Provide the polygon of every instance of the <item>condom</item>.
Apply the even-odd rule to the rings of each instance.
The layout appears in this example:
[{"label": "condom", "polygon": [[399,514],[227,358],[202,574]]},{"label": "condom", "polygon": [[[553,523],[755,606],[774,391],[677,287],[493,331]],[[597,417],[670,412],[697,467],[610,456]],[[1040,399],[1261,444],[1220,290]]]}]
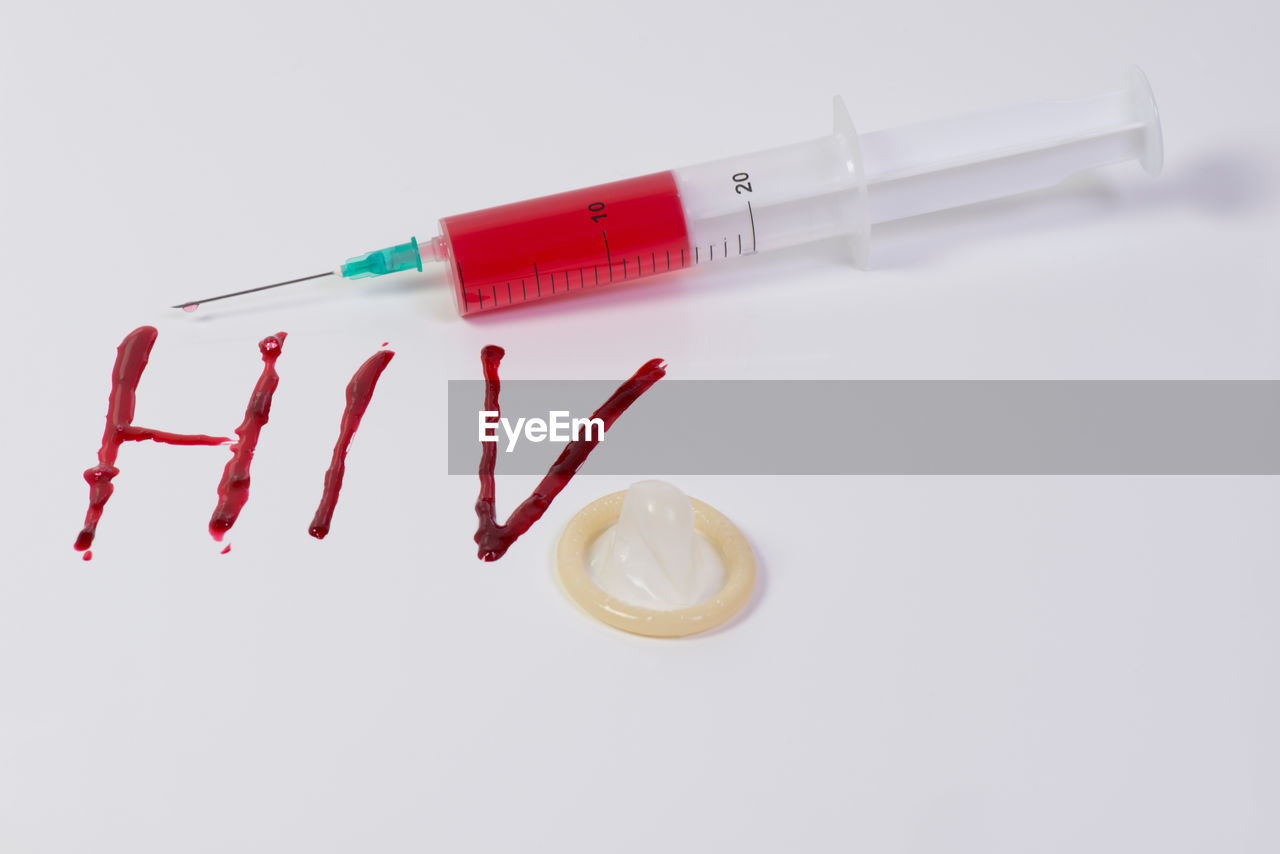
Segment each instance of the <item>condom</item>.
[{"label": "condom", "polygon": [[[609,593],[593,580],[590,568],[590,556],[600,537],[620,521],[628,492],[620,491],[600,498],[579,511],[567,525],[557,545],[557,575],[566,594],[588,614],[611,626],[630,633],[652,637],[681,637],[704,632],[728,622],[747,604],[754,589],[757,572],[755,557],[745,537],[726,516],[704,502],[688,497],[692,512],[692,528],[713,547],[723,568],[723,584],[706,599],[684,607],[647,607]],[[654,520],[649,519],[650,534],[662,535],[652,530]]]}]

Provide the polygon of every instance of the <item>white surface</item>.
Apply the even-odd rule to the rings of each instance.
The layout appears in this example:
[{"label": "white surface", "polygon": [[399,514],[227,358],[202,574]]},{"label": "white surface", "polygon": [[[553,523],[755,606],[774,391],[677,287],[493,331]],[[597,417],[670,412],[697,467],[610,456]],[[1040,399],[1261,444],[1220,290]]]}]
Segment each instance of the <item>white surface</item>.
[{"label": "white surface", "polygon": [[695,529],[693,509],[688,497],[671,483],[647,479],[628,485],[618,520],[601,533],[590,546],[588,565],[591,580],[606,593],[626,603],[663,611],[686,608],[711,599],[723,589],[725,580],[723,561],[716,546]]},{"label": "white surface", "polygon": [[[1280,847],[1277,629],[1280,487],[1275,478],[679,478],[676,485],[724,510],[755,543],[763,588],[745,617],[708,637],[673,643],[632,638],[587,620],[556,589],[549,558],[560,527],[578,508],[629,479],[582,476],[500,563],[475,561],[474,479],[444,475],[445,379],[478,377],[481,345],[506,346],[505,377],[623,378],[653,355],[668,359],[673,378],[1280,378],[1277,216],[1276,9],[1264,3],[938,3],[530,4],[256,3],[7,3],[0,14],[0,267],[6,280],[3,541],[0,578],[0,849],[9,852],[668,851],[1273,851]],[[347,255],[427,232],[437,216],[793,141],[797,127],[827,132],[831,94],[844,93],[863,131],[1034,97],[1076,97],[1108,89],[1131,62],[1151,75],[1165,125],[1166,173],[1155,182],[1130,163],[1038,194],[881,228],[870,274],[848,269],[844,246],[802,247],[598,296],[460,322],[441,280],[424,276],[309,289],[185,317],[165,305],[328,268]],[[233,429],[259,369],[255,341],[287,329],[280,390],[254,466],[252,495],[223,557],[204,531],[226,450],[128,446],[90,564],[70,550],[88,497],[79,473],[94,462],[114,347],[130,329],[151,321],[162,333],[140,391],[139,423],[174,430]],[[322,543],[306,536],[351,371],[386,340],[396,351],[354,444],[332,534]],[[499,477],[500,513],[527,494],[535,478]]]}]

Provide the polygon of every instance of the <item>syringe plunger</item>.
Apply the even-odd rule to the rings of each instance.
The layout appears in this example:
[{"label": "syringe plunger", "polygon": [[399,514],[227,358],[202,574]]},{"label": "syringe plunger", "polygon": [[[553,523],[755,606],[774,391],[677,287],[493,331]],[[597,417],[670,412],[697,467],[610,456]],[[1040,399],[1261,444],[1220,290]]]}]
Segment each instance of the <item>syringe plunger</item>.
[{"label": "syringe plunger", "polygon": [[868,191],[872,224],[950,208],[1052,186],[1078,171],[1137,158],[1149,174],[1159,173],[1163,160],[1161,133],[1154,98],[1146,78],[1138,68],[1132,68],[1128,88],[1094,97],[1068,101],[1035,101],[999,109],[864,134],[858,138]]},{"label": "syringe plunger", "polygon": [[[1052,186],[1077,171],[1137,158],[1149,173],[1156,174],[1162,166],[1162,138],[1154,98],[1144,74],[1133,67],[1125,90],[1072,101],[1034,101],[1003,108],[863,134],[857,133],[841,98],[835,99],[835,128],[830,136],[675,170],[694,246],[713,246],[724,232],[741,228],[749,213],[754,249],[765,250],[843,235],[854,239],[859,266],[865,266],[872,225]],[[729,173],[750,177],[750,190],[735,197],[724,190]],[[744,196],[752,201],[749,211],[742,210]]]}]

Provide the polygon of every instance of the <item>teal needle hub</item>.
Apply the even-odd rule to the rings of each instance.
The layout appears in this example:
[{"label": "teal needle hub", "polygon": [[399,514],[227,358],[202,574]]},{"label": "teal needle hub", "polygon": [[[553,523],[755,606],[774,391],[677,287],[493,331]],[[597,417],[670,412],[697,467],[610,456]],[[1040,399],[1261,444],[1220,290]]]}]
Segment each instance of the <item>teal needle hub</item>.
[{"label": "teal needle hub", "polygon": [[355,279],[378,276],[411,269],[422,271],[422,262],[417,240],[415,236],[407,243],[369,252],[349,259],[341,265],[341,274],[344,278]]}]

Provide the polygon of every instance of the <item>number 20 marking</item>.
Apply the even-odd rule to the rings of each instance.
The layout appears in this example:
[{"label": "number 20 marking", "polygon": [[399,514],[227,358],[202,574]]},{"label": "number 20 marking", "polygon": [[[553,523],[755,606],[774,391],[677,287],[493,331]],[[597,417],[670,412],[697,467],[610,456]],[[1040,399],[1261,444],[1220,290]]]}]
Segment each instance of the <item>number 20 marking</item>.
[{"label": "number 20 marking", "polygon": [[732,179],[735,184],[735,193],[740,194],[744,192],[748,193],[752,192],[752,187],[749,181],[750,175],[744,171],[733,175]]}]

